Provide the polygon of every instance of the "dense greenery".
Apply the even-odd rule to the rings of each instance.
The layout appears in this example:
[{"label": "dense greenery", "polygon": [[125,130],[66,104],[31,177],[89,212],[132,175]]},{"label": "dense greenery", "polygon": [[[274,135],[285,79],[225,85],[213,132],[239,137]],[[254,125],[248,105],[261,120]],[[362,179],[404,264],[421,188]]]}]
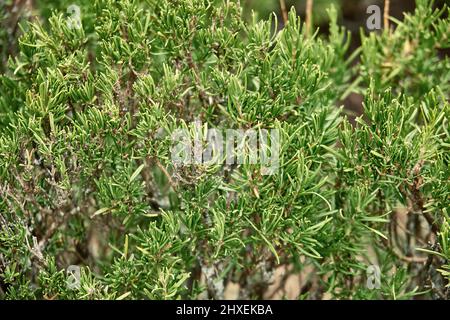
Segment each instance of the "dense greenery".
[{"label": "dense greenery", "polygon": [[[289,12],[289,20],[278,33],[277,18],[242,20],[242,10],[235,1],[189,0],[154,1],[134,0],[79,1],[83,28],[74,28],[66,11],[72,1],[36,1],[42,18],[21,23],[23,32],[3,28],[0,34],[2,66],[0,78],[0,299],[131,299],[224,298],[225,288],[233,283],[239,284],[239,298],[263,298],[278,266],[289,266],[291,273],[305,273],[300,298],[401,299],[419,295],[425,298],[449,298],[450,262],[450,174],[449,170],[450,62],[443,50],[450,47],[449,9],[433,10],[427,0],[417,0],[417,9],[389,30],[361,34],[361,48],[349,53],[349,33],[337,25],[337,10],[330,6],[330,35],[308,34],[294,11]],[[261,175],[260,165],[211,166],[196,164],[176,168],[171,160],[171,132],[200,119],[204,127],[279,129],[281,141],[279,170],[273,175]],[[363,94],[363,114],[352,124],[341,104],[351,94]],[[82,266],[80,289],[68,289],[66,269],[70,264]],[[373,264],[381,268],[381,287],[368,288],[366,269]],[[6,24],[14,19],[7,0],[0,13]]]}]

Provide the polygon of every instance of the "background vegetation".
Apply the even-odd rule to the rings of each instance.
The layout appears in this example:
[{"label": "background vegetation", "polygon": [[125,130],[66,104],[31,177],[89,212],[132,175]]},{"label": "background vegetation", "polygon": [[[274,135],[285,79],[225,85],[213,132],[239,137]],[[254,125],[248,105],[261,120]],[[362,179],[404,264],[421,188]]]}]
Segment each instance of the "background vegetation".
[{"label": "background vegetation", "polygon": [[[404,298],[449,299],[450,264],[449,187],[449,122],[450,64],[447,53],[450,46],[449,9],[438,2],[419,0],[396,20],[394,13],[388,29],[369,33],[365,28],[364,14],[367,1],[354,2],[353,8],[363,8],[362,21],[352,23],[344,1],[315,1],[311,29],[304,26],[304,1],[296,1],[285,22],[277,1],[244,2],[200,0],[145,1],[141,0],[79,0],[82,28],[70,28],[67,10],[72,1],[5,1],[0,7],[0,72],[0,299],[193,299],[204,298],[400,299]],[[199,118],[206,127],[278,129],[281,133],[280,167],[276,175],[262,176],[259,165],[174,167],[170,158],[171,132]],[[80,288],[68,288],[66,268],[71,265],[82,266]],[[380,267],[380,288],[368,287],[368,266]],[[259,16],[252,15],[250,9],[258,8]]]}]

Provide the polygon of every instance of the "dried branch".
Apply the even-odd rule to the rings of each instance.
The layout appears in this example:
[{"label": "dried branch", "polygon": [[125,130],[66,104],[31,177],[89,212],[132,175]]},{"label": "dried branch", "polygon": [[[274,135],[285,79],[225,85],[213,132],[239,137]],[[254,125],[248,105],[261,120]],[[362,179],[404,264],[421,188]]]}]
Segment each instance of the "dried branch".
[{"label": "dried branch", "polygon": [[280,9],[281,11],[284,24],[287,24],[288,20],[288,15],[286,6],[285,1],[286,0],[279,0],[280,5]]},{"label": "dried branch", "polygon": [[390,0],[385,0],[384,7],[384,28],[385,30],[389,30],[389,18],[390,4]]},{"label": "dried branch", "polygon": [[311,30],[312,26],[313,14],[313,0],[307,0],[306,7],[306,31],[307,35],[310,35]]}]

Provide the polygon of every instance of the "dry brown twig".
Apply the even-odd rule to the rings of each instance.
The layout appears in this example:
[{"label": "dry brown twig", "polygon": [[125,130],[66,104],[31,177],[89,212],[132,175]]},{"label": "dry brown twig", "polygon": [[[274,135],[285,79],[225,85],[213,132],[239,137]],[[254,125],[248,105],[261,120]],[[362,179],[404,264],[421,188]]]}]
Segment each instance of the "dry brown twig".
[{"label": "dry brown twig", "polygon": [[389,16],[390,4],[390,0],[385,0],[384,5],[384,29],[389,30]]},{"label": "dry brown twig", "polygon": [[171,187],[175,190],[177,189],[177,184],[173,181],[171,176],[165,167],[157,160],[155,160],[155,162],[158,167],[163,173],[166,176]]},{"label": "dry brown twig", "polygon": [[313,4],[313,0],[307,0],[306,7],[306,31],[307,35],[309,35],[311,31],[312,23],[312,18]]},{"label": "dry brown twig", "polygon": [[283,19],[284,24],[286,24],[288,21],[288,16],[285,0],[279,0],[281,11]]}]

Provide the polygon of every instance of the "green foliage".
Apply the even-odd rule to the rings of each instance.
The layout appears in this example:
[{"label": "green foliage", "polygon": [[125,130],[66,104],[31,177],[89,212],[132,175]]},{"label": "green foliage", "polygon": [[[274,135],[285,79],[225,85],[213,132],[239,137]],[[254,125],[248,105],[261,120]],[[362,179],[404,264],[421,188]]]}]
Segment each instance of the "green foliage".
[{"label": "green foliage", "polygon": [[[302,298],[406,299],[419,294],[427,298],[448,298],[450,274],[450,228],[449,123],[450,61],[439,53],[449,46],[450,27],[447,8],[433,12],[427,1],[418,1],[416,11],[397,22],[395,30],[361,35],[363,45],[355,53],[349,52],[349,33],[337,25],[337,10],[330,7],[330,35],[307,35],[294,10],[289,13],[289,21],[279,32],[275,15],[264,21],[242,19],[242,10],[235,1],[191,0],[156,1],[120,0],[80,1],[82,28],[71,28],[66,11],[69,2],[36,1],[44,19],[23,24],[17,54],[11,56],[0,79],[0,298],[13,299],[223,299],[226,284],[239,283],[239,298],[262,299],[277,267],[286,266],[306,276]],[[279,170],[273,175],[261,175],[261,165],[246,164],[230,166],[193,164],[179,169],[171,160],[171,133],[200,119],[204,127],[274,129],[280,132]],[[352,126],[339,105],[350,93],[364,93],[364,112]],[[74,290],[67,287],[67,266],[81,265],[80,287]],[[378,265],[381,271],[381,288],[367,288],[367,266]],[[360,63],[353,63],[360,52]]]}]

